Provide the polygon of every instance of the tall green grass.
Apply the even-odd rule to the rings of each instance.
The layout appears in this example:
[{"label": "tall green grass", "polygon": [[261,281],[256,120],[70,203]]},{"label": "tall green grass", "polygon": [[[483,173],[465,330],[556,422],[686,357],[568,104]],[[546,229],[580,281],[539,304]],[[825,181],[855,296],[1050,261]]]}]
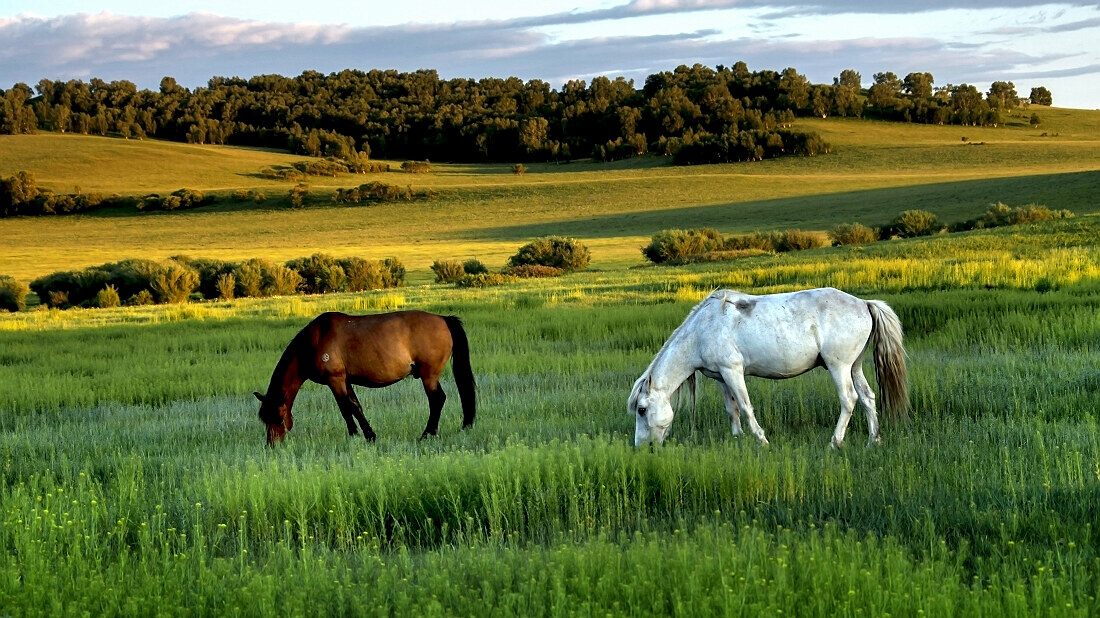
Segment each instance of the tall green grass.
[{"label": "tall green grass", "polygon": [[[1100,561],[1093,520],[1100,507],[1100,428],[1093,413],[1100,403],[1100,293],[1095,216],[1077,220],[877,244],[858,252],[840,248],[730,262],[580,273],[478,291],[439,285],[380,292],[101,310],[37,311],[0,316],[0,608],[13,615],[333,615],[840,615],[1090,615],[1096,612]],[[881,448],[859,448],[866,424],[857,412],[847,449],[835,453],[826,446],[840,408],[834,387],[823,371],[786,381],[751,380],[749,391],[772,448],[732,436],[716,387],[704,381],[696,426],[681,412],[665,448],[634,450],[625,401],[630,385],[697,300],[719,284],[759,293],[841,283],[852,292],[889,301],[905,324],[914,413],[908,424],[885,424]],[[328,389],[309,384],[296,401],[296,425],[282,448],[267,449],[252,390],[262,390],[284,345],[321,310],[370,311],[417,308],[464,317],[482,404],[474,427],[460,432],[456,392],[448,373],[440,438],[418,441],[428,413],[423,389],[413,381],[358,393],[380,441],[349,437]]]}]

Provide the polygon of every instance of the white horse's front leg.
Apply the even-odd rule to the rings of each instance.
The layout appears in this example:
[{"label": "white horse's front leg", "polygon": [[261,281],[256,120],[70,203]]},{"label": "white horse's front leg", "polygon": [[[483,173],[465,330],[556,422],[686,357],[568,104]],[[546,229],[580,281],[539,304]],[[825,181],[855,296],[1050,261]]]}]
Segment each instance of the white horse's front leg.
[{"label": "white horse's front leg", "polygon": [[[736,369],[723,367],[720,371],[725,386],[733,396],[735,405],[745,416],[748,422],[750,432],[764,445],[769,444],[763,430],[757,421],[750,401],[741,367],[739,365]],[[741,423],[738,418],[737,427]]]}]

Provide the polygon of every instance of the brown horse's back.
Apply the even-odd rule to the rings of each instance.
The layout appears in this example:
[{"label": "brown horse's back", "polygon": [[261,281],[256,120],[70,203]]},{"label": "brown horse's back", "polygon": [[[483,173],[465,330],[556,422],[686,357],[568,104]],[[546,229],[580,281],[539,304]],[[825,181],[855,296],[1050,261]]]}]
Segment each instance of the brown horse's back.
[{"label": "brown horse's back", "polygon": [[308,329],[313,356],[311,360],[315,375],[309,378],[325,384],[330,376],[343,374],[353,383],[371,387],[385,386],[401,380],[411,374],[421,377],[437,378],[452,353],[451,335],[445,320],[439,316],[420,311],[403,311],[378,315],[354,316],[332,312],[323,314],[314,320]]}]

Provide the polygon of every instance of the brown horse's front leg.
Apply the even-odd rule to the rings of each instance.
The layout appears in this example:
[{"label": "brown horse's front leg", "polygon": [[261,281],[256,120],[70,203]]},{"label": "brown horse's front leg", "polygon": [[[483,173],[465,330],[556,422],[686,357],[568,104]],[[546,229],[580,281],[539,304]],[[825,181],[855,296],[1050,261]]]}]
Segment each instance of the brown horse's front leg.
[{"label": "brown horse's front leg", "polygon": [[358,432],[354,421],[357,420],[362,428],[367,442],[376,440],[376,435],[363,414],[361,405],[357,398],[351,385],[342,377],[331,379],[329,385],[348,428],[349,435],[354,435]]}]

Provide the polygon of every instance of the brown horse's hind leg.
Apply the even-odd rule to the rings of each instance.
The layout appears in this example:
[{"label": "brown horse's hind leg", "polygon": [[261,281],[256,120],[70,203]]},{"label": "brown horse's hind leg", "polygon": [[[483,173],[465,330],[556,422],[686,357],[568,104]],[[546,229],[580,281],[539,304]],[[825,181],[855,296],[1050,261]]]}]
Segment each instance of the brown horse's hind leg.
[{"label": "brown horse's hind leg", "polygon": [[442,409],[446,400],[446,395],[439,382],[438,376],[433,379],[425,376],[422,380],[429,404],[429,418],[426,426],[421,438],[438,435],[438,425]]},{"label": "brown horse's hind leg", "polygon": [[351,385],[347,383],[343,376],[334,376],[330,381],[329,386],[338,404],[339,408],[348,428],[349,435],[354,435],[358,432],[354,421],[357,420],[363,431],[366,440],[371,441],[376,440],[376,435],[364,415],[360,404]]}]

